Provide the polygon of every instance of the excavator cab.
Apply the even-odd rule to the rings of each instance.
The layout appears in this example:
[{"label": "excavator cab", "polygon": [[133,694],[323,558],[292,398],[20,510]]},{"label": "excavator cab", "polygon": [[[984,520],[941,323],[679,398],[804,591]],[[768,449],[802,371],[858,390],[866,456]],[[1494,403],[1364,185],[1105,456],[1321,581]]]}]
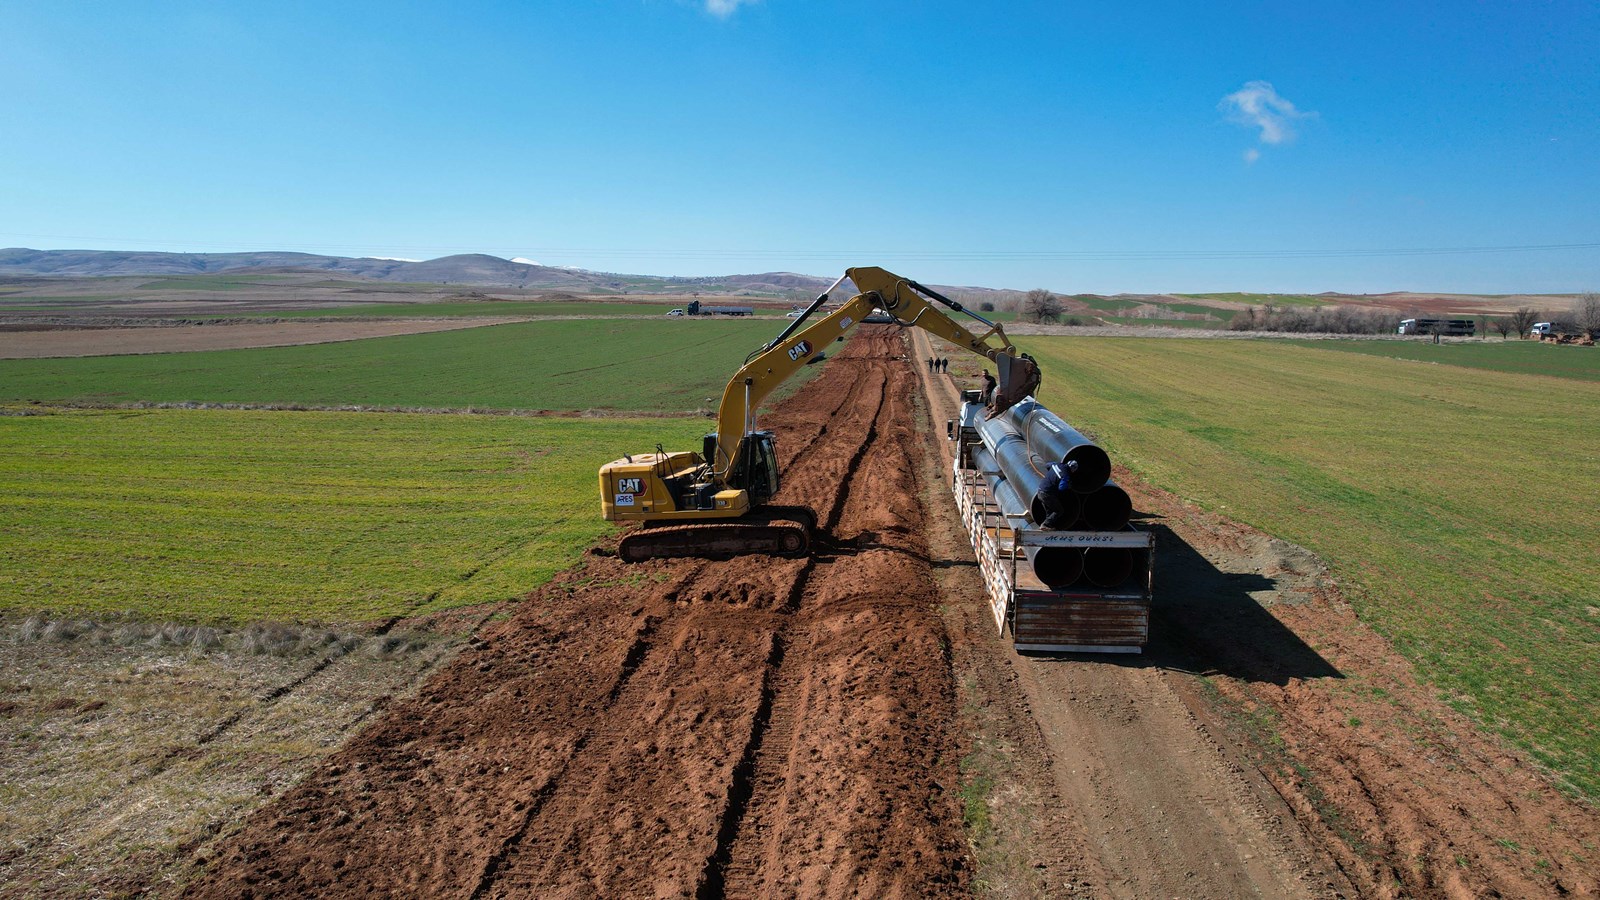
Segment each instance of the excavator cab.
[{"label": "excavator cab", "polygon": [[728,477],[728,485],[748,491],[751,506],[755,506],[769,501],[779,488],[779,478],[775,447],[772,432],[758,431],[747,434],[742,444],[740,455]]}]

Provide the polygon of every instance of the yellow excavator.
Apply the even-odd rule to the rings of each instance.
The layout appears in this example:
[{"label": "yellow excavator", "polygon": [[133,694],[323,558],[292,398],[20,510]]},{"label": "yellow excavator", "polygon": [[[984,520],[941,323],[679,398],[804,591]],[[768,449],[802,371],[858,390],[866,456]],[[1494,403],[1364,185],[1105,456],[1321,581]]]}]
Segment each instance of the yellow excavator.
[{"label": "yellow excavator", "polygon": [[[752,352],[727,384],[720,403],[715,432],[705,436],[701,451],[650,452],[628,455],[600,467],[599,481],[604,517],[610,521],[642,524],[622,538],[618,555],[628,562],[680,556],[723,558],[755,553],[799,557],[808,554],[816,521],[810,508],[769,503],[781,484],[772,432],[756,429],[755,410],[772,391],[802,367],[822,360],[826,348],[867,318],[921,328],[994,362],[998,375],[991,416],[1036,391],[1040,372],[1032,358],[1017,351],[1002,327],[929,288],[876,267],[852,267],[775,338]],[[830,294],[848,279],[859,292],[837,308],[822,313]],[[987,327],[981,334],[969,331],[929,301],[934,301]]]}]

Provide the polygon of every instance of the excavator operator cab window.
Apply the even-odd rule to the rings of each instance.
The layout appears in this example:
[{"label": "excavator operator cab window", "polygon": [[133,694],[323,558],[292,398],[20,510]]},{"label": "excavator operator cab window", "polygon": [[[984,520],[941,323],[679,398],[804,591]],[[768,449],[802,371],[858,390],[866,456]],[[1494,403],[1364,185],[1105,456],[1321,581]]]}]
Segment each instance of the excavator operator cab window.
[{"label": "excavator operator cab window", "polygon": [[779,484],[776,456],[772,435],[767,432],[754,432],[746,436],[741,471],[734,473],[739,476],[735,483],[740,483],[749,493],[752,504],[766,503],[776,492]]},{"label": "excavator operator cab window", "polygon": [[761,460],[760,465],[765,470],[769,487],[768,497],[776,493],[779,487],[779,476],[774,443],[770,435],[765,435],[760,445]]}]

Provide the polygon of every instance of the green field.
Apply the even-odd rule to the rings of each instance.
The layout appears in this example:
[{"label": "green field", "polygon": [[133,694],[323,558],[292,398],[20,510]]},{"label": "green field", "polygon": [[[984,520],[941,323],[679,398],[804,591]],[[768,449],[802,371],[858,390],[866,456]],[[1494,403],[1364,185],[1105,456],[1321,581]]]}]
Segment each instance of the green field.
[{"label": "green field", "polygon": [[706,398],[716,398],[749,351],[777,334],[777,322],[730,321],[555,320],[307,346],[149,355],[0,361],[0,401],[125,403],[134,401],[376,406],[417,408],[584,409],[685,412],[707,407]]},{"label": "green field", "polygon": [[1121,311],[1134,309],[1141,304],[1137,301],[1090,295],[1073,295],[1070,299],[1084,303],[1092,309],[1103,312],[1115,313]]},{"label": "green field", "polygon": [[1102,320],[1109,324],[1152,327],[1166,327],[1200,329],[1216,329],[1223,327],[1223,323],[1215,320],[1207,320],[1102,316]]},{"label": "green field", "polygon": [[1200,304],[1178,303],[1164,304],[1164,308],[1177,312],[1210,316],[1225,321],[1229,321],[1238,314],[1238,310],[1207,306]]},{"label": "green field", "polygon": [[683,304],[667,301],[651,303],[560,301],[506,301],[464,301],[413,303],[393,303],[332,307],[278,312],[266,311],[250,315],[289,318],[330,317],[446,317],[469,316],[664,316],[668,310]]},{"label": "green field", "polygon": [[1421,340],[1383,340],[1379,341],[1292,341],[1298,344],[1328,350],[1478,369],[1600,381],[1600,349],[1570,345],[1564,346],[1528,341],[1453,343],[1434,344]]},{"label": "green field", "polygon": [[1600,394],[1590,380],[1416,363],[1352,352],[1347,344],[1029,337],[1023,345],[1041,360],[1045,376],[1042,400],[1072,423],[1095,433],[1113,457],[1157,484],[1315,551],[1335,570],[1363,619],[1380,629],[1451,704],[1528,748],[1537,759],[1590,795],[1600,794],[1600,559],[1595,549],[1600,519]]},{"label": "green field", "polygon": [[609,459],[655,446],[695,447],[707,424],[703,419],[597,420],[478,416],[197,410],[64,411],[46,415],[0,417],[0,595],[0,609],[105,616],[125,613],[157,620],[216,622],[284,621],[355,622],[520,596],[575,562],[584,548],[610,527],[598,514],[596,470]]}]

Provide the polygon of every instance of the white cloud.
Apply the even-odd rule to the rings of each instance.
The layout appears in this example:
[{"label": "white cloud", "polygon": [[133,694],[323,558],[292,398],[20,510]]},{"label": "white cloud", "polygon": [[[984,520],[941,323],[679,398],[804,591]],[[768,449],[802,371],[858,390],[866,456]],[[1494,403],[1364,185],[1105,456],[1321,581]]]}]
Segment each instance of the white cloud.
[{"label": "white cloud", "polygon": [[533,266],[541,266],[542,264],[534,260],[523,257],[514,257],[509,261],[516,264],[521,264]]},{"label": "white cloud", "polygon": [[1243,154],[1243,159],[1247,165],[1254,164],[1260,157],[1260,151],[1255,148],[1247,148]]},{"label": "white cloud", "polygon": [[754,3],[758,0],[705,0],[704,7],[707,12],[720,18],[729,18],[740,6]]},{"label": "white cloud", "polygon": [[1241,89],[1222,98],[1218,105],[1231,121],[1244,126],[1260,129],[1259,139],[1262,144],[1275,145],[1293,139],[1295,135],[1293,124],[1296,120],[1311,118],[1317,114],[1298,110],[1292,102],[1278,94],[1271,83],[1259,80],[1246,83]]}]

